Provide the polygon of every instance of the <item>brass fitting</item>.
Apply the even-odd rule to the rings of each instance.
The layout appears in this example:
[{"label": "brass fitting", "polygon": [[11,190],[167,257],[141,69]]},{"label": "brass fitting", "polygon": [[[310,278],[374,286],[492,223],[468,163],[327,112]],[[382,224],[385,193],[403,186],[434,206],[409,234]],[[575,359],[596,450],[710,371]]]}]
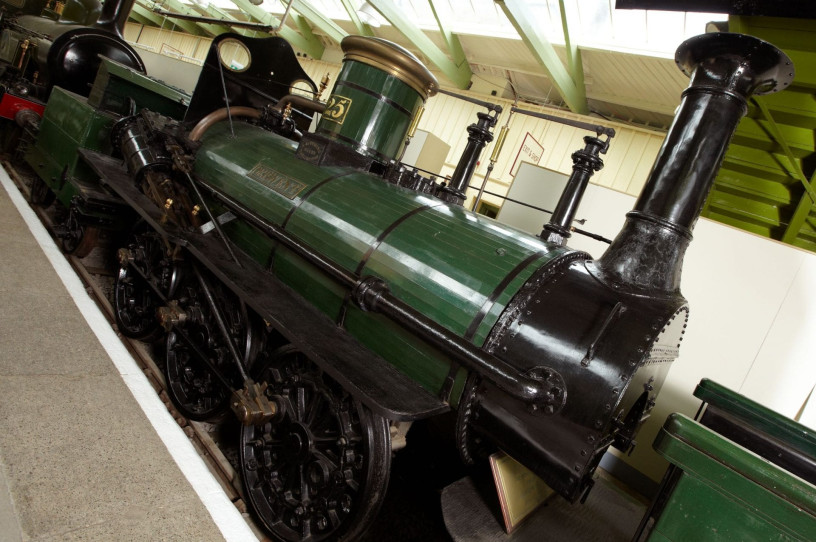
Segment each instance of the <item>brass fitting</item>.
[{"label": "brass fitting", "polygon": [[330,74],[326,73],[322,79],[316,96],[315,95],[315,100],[320,100],[323,93],[328,86],[330,79]]},{"label": "brass fitting", "polygon": [[124,267],[128,265],[134,261],[134,257],[133,252],[126,248],[120,248],[117,252],[117,258],[120,266]]},{"label": "brass fitting", "polygon": [[157,311],[157,319],[164,330],[169,332],[175,326],[183,325],[189,318],[188,313],[181,309],[176,301],[170,301],[166,307],[160,307]]},{"label": "brass fitting", "polygon": [[266,383],[259,384],[254,382],[249,381],[244,389],[234,391],[232,395],[231,404],[231,408],[242,424],[246,426],[263,424],[278,418],[281,411],[278,406],[277,402],[266,397],[265,392],[267,385]]},{"label": "brass fitting", "polygon": [[410,139],[414,137],[420,121],[422,117],[425,110],[425,107],[420,107],[414,116],[408,130],[406,137]]},{"label": "brass fitting", "polygon": [[199,205],[195,204],[197,205],[194,205],[191,211],[192,216],[197,216],[199,213],[201,209]]},{"label": "brass fitting", "polygon": [[171,198],[167,198],[165,202],[164,207],[166,210],[170,210],[173,205],[174,202],[173,201]]}]

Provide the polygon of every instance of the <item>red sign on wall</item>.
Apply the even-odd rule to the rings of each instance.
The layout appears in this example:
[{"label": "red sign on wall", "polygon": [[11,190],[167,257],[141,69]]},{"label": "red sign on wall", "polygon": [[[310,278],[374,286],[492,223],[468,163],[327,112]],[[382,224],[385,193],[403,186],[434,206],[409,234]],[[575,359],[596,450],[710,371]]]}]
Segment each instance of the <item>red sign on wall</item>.
[{"label": "red sign on wall", "polygon": [[528,132],[525,137],[515,159],[511,168],[510,176],[515,176],[521,163],[523,162],[527,162],[538,165],[543,155],[544,147],[538,143],[532,135]]}]

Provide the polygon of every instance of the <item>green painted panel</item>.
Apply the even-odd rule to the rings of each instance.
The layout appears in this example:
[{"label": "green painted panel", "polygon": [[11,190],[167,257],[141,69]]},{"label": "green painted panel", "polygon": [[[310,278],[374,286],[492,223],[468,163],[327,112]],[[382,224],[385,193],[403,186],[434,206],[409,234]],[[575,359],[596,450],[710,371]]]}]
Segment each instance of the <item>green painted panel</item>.
[{"label": "green painted panel", "polygon": [[322,312],[334,320],[338,318],[348,293],[346,289],[331,280],[323,273],[286,249],[278,248],[275,252],[272,270],[280,279],[291,287]]},{"label": "green painted panel", "polygon": [[[307,199],[292,216],[287,226],[287,230],[335,261],[352,271],[356,269],[369,249],[389,226],[409,213],[428,204],[439,205],[440,201],[405,190],[402,198],[391,197],[396,187],[364,174],[355,173],[329,181]],[[359,213],[360,208],[371,209],[370,213]]]},{"label": "green painted panel", "polygon": [[[388,183],[381,178],[346,168],[320,168],[294,157],[295,144],[247,123],[235,123],[236,140],[231,136],[226,121],[213,126],[203,137],[194,172],[205,182],[220,189],[276,225],[284,224],[290,234],[352,273],[383,278],[395,297],[460,336],[468,336],[480,346],[508,302],[537,269],[567,251],[459,207]],[[224,229],[239,246],[331,318],[341,323],[351,334],[431,392],[438,393],[451,369],[451,362],[432,347],[377,314],[362,311],[348,300],[348,291],[290,251],[263,239],[252,229],[229,223]],[[459,370],[451,403],[456,404],[467,374]]]},{"label": "green painted panel", "polygon": [[113,150],[108,135],[117,117],[96,109],[87,104],[87,99],[55,86],[52,92],[41,122],[36,144],[27,153],[25,159],[42,179],[55,193],[59,201],[67,206],[77,191],[69,180],[76,179],[95,183],[97,177],[77,154],[78,149],[84,148],[108,154]]},{"label": "green painted panel", "polygon": [[[811,250],[816,247],[811,239],[814,222],[808,215],[812,202],[803,184],[798,169],[810,180],[816,171],[816,140],[813,136],[816,125],[816,20],[731,16],[729,20],[730,29],[759,37],[783,49],[794,62],[796,76],[791,86],[782,92],[753,98],[747,115],[739,125],[703,211],[703,216],[755,233]],[[767,119],[756,103],[761,103],[769,112],[771,120]],[[790,148],[791,156],[786,155],[785,147]]]},{"label": "green painted panel", "polygon": [[[359,149],[373,157],[381,156],[390,159],[395,159],[402,146],[413,117],[424,101],[417,92],[397,78],[381,70],[356,61],[345,61],[331,95],[327,101],[327,107],[316,129],[316,133],[336,139],[339,143]],[[345,81],[354,81],[348,85]]]},{"label": "green painted panel", "polygon": [[[369,259],[364,272],[383,278],[397,297],[456,334],[463,336],[479,312],[487,303],[505,278],[529,257],[543,251],[551,257],[564,251],[549,246],[487,218],[478,217],[460,207],[444,205],[430,209],[413,217],[409,226],[397,228],[378,248]],[[548,258],[540,258],[525,270],[527,276]]]},{"label": "green painted panel", "polygon": [[88,103],[95,107],[117,112],[123,115],[128,114],[132,103],[136,107],[136,112],[145,109],[176,119],[182,119],[190,102],[190,96],[186,93],[121,64],[106,58],[101,58],[100,67],[88,98]]},{"label": "green painted panel", "polygon": [[703,379],[694,390],[694,395],[708,405],[712,405],[746,422],[752,427],[763,432],[809,456],[816,457],[816,431],[811,429],[764,406],[710,379]]},{"label": "green painted panel", "polygon": [[[312,186],[333,175],[341,173],[341,169],[320,168],[292,157],[296,143],[240,121],[234,121],[234,138],[228,122],[217,123],[202,136],[203,147],[196,156],[194,173],[209,184],[220,189],[237,200],[250,203],[254,211],[275,224],[281,224],[291,209]],[[280,168],[280,163],[287,163],[287,168]]]},{"label": "green painted panel", "polygon": [[813,540],[816,533],[816,487],[772,464],[683,415],[671,414],[655,440],[654,447],[663,456],[683,471],[666,507],[655,525],[654,531],[668,539],[677,541],[696,540]]},{"label": "green painted panel", "polygon": [[347,330],[354,335],[366,346],[390,362],[399,370],[409,376],[431,393],[435,394],[439,392],[450,369],[450,362],[437,351],[404,330],[381,315],[364,312],[353,306],[349,306],[344,325]]}]

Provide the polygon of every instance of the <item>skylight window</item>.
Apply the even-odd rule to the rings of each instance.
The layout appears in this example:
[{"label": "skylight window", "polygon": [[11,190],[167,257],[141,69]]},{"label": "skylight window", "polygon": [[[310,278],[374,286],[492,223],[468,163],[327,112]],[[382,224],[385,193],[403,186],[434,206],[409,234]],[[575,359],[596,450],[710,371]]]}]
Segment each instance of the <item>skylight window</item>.
[{"label": "skylight window", "polygon": [[[728,19],[725,14],[614,9],[614,0],[582,0],[577,3],[576,16],[570,19],[569,33],[572,42],[588,47],[643,53],[659,56],[672,56],[679,43],[690,37],[704,32],[707,22]],[[493,0],[390,0],[421,29],[437,31],[438,25],[431,6],[432,1],[438,15],[448,29],[458,34],[520,39],[501,9]],[[553,44],[564,44],[564,36],[558,0],[526,0],[527,7],[534,13],[536,24]],[[349,17],[341,0],[305,0],[330,19],[348,21]],[[260,8],[280,18],[288,0],[263,0]],[[226,10],[235,10],[237,6],[230,0],[198,0]],[[366,3],[362,0],[349,0],[360,9]],[[377,15],[383,25],[388,22]],[[192,0],[181,0],[187,4]]]}]

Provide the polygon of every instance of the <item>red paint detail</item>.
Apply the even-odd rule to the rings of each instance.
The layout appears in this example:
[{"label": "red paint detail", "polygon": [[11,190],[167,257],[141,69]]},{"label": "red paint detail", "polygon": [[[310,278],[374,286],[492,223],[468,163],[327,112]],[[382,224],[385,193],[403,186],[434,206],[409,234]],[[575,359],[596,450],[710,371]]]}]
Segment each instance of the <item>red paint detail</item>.
[{"label": "red paint detail", "polygon": [[20,110],[29,109],[35,112],[41,117],[43,116],[45,105],[37,101],[17,96],[6,92],[0,101],[0,117],[14,120],[15,116]]}]

